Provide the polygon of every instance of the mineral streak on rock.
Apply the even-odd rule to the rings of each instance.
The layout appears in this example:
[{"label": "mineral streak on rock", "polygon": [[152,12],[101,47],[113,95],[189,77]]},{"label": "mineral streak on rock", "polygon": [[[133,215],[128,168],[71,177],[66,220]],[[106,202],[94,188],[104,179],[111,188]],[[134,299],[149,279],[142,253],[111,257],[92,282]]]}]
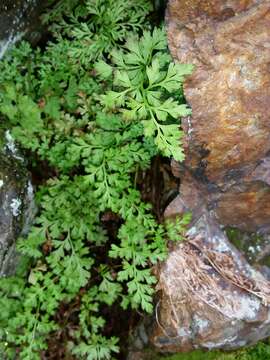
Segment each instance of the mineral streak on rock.
[{"label": "mineral streak on rock", "polygon": [[14,273],[18,262],[18,256],[15,249],[15,243],[17,238],[21,235],[27,232],[35,210],[33,198],[33,189],[25,164],[16,147],[14,141],[12,147],[10,147],[10,140],[6,139],[7,141],[2,151],[0,151],[0,276],[6,276]]},{"label": "mineral streak on rock", "polygon": [[0,59],[2,58],[8,48],[19,40],[25,35],[27,34],[26,38],[31,42],[35,42],[41,35],[36,31],[40,26],[40,22],[39,15],[41,11],[48,2],[44,0],[1,0],[0,3]]},{"label": "mineral streak on rock", "polygon": [[227,350],[251,344],[270,335],[270,284],[262,274],[251,267],[240,253],[228,240],[221,228],[227,225],[244,230],[266,234],[270,231],[270,71],[270,0],[170,0],[167,11],[167,24],[169,47],[176,61],[195,64],[197,68],[185,83],[184,90],[187,101],[192,108],[192,117],[184,118],[186,160],[183,168],[173,162],[173,173],[181,178],[180,195],[166,208],[165,217],[172,217],[187,211],[193,211],[193,221],[188,233],[188,242],[176,246],[158,270],[159,283],[156,316],[149,331],[151,344],[161,352],[187,351],[198,348],[221,348]]}]

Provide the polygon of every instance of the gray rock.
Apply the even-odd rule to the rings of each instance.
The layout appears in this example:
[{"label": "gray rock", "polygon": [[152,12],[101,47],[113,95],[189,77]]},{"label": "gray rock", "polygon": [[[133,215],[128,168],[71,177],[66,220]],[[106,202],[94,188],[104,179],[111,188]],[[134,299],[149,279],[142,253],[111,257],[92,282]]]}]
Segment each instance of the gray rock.
[{"label": "gray rock", "polygon": [[25,234],[29,228],[34,212],[33,189],[28,172],[26,168],[24,160],[20,155],[8,130],[5,134],[5,142],[4,149],[0,153],[0,276],[4,276],[11,275],[16,269],[19,257],[15,249],[15,243],[17,238],[21,235]]},{"label": "gray rock", "polygon": [[[154,359],[155,353],[174,353],[191,351],[196,349],[213,350],[220,349],[230,351],[246,346],[253,345],[257,342],[270,336],[270,273],[267,267],[256,268],[248,263],[245,258],[229,241],[213,214],[204,204],[204,195],[200,188],[200,184],[190,177],[185,176],[181,184],[181,193],[167,208],[164,216],[172,218],[177,214],[192,210],[193,218],[187,233],[186,241],[171,246],[168,258],[155,269],[158,279],[155,312],[151,319],[147,318],[138,326],[130,343],[130,348],[128,360],[143,360]],[[149,350],[152,354],[148,357]]]},{"label": "gray rock", "polygon": [[36,30],[38,26],[40,26],[39,16],[40,12],[46,3],[46,1],[38,0],[2,0],[0,6],[0,60],[4,54],[9,47],[23,37],[27,32],[27,39],[31,41],[40,35]]},{"label": "gray rock", "polygon": [[171,251],[167,260],[160,267],[158,272],[159,282],[158,289],[160,293],[157,304],[155,318],[149,332],[150,342],[161,352],[172,352],[190,351],[196,349],[214,349],[233,350],[248,345],[253,345],[258,341],[270,336],[270,284],[267,277],[249,264],[239,251],[230,243],[213,214],[204,204],[204,195],[201,191],[199,184],[190,177],[182,181],[180,194],[182,210],[178,198],[166,210],[165,215],[170,217],[184,209],[193,210],[193,220],[187,235],[187,241],[178,245]]}]

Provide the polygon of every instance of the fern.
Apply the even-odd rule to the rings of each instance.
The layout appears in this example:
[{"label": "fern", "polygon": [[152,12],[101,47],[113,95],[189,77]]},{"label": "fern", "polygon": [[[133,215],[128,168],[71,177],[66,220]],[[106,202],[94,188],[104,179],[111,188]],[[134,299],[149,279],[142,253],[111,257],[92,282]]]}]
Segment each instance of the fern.
[{"label": "fern", "polygon": [[69,2],[61,1],[57,6],[53,13],[43,18],[46,23],[53,21],[52,29],[57,37],[59,30],[66,35],[72,40],[69,49],[69,53],[74,61],[79,61],[86,66],[92,61],[105,54],[109,54],[112,49],[116,47],[121,47],[128,34],[139,32],[148,25],[146,17],[152,8],[150,1],[140,0],[85,0],[82,5],[78,0],[74,0]]},{"label": "fern", "polygon": [[[118,338],[105,336],[106,322],[101,310],[119,303],[123,309],[141,309],[149,313],[153,310],[152,299],[156,279],[151,271],[151,266],[166,258],[168,240],[183,240],[189,215],[173,224],[158,224],[152,213],[150,205],[143,202],[136,183],[137,173],[150,167],[151,159],[159,153],[182,160],[180,117],[191,113],[182,100],[182,80],[193,70],[191,66],[173,64],[167,50],[165,32],[163,28],[150,31],[146,19],[151,8],[148,2],[129,0],[90,0],[81,2],[73,0],[68,2],[61,1],[45,20],[58,22],[51,24],[55,38],[44,51],[33,49],[24,41],[0,62],[0,112],[4,127],[8,127],[19,145],[38,160],[49,165],[50,179],[40,187],[37,196],[40,212],[27,238],[18,240],[18,249],[27,261],[28,267],[12,278],[0,280],[1,324],[1,347],[8,359],[18,358],[26,360],[40,359],[48,348],[48,339],[63,330],[55,317],[61,306],[76,303],[74,331],[70,331],[65,351],[79,359],[101,360],[110,358],[119,351]],[[101,218],[111,212],[118,218],[118,228],[115,238],[104,230]],[[103,262],[97,255],[101,251]]]},{"label": "fern", "polygon": [[[186,116],[191,113],[186,104],[182,104],[172,97],[172,94],[177,94],[181,89],[183,77],[190,74],[192,70],[192,65],[173,64],[167,52],[167,45],[164,29],[154,29],[153,33],[145,31],[143,37],[139,39],[133,36],[128,40],[123,49],[112,51],[112,61],[114,65],[114,82],[115,90],[110,90],[103,98],[102,103],[109,109],[119,109],[127,121],[133,121],[140,120],[144,128],[144,135],[147,137],[154,137],[155,144],[162,153],[166,156],[172,156],[177,160],[182,161],[184,157],[180,143],[182,133],[176,121],[182,116]],[[96,65],[97,71],[104,76],[104,74],[110,74],[107,64],[102,61]]]}]

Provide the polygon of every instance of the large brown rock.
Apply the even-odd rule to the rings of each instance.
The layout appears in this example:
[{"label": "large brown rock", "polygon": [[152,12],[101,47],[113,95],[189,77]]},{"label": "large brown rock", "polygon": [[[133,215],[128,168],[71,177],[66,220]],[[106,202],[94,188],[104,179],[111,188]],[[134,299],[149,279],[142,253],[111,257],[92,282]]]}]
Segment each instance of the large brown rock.
[{"label": "large brown rock", "polygon": [[265,156],[269,148],[268,133],[270,125],[269,120],[270,111],[269,107],[270,85],[269,64],[270,6],[269,1],[257,1],[253,0],[245,1],[187,1],[175,0],[170,2],[168,13],[168,34],[170,49],[175,59],[182,62],[190,62],[196,64],[197,69],[187,82],[185,86],[185,95],[193,110],[193,115],[191,123],[185,122],[186,128],[189,132],[189,151],[193,161],[193,168],[200,166],[199,160],[204,159],[205,173],[212,180],[231,169],[241,167]]},{"label": "large brown rock", "polygon": [[183,124],[186,134],[186,164],[195,176],[203,177],[208,186],[209,203],[211,208],[215,208],[216,215],[221,223],[237,226],[247,230],[267,230],[269,226],[270,205],[270,160],[269,156],[270,144],[269,134],[270,126],[270,49],[269,45],[270,31],[270,2],[255,0],[206,0],[170,0],[167,15],[169,47],[176,61],[193,63],[197,68],[185,84],[185,96],[193,111],[192,118],[183,119]]},{"label": "large brown rock", "polygon": [[232,349],[251,344],[270,335],[270,284],[262,274],[249,265],[244,257],[231,245],[221,228],[228,225],[247,231],[269,234],[270,226],[270,37],[270,0],[170,0],[167,12],[167,26],[170,51],[176,61],[195,64],[197,68],[185,83],[184,90],[187,101],[192,108],[192,116],[183,120],[186,157],[184,166],[174,163],[173,168],[175,175],[181,178],[180,194],[167,208],[165,216],[172,217],[188,210],[193,212],[193,220],[188,233],[188,242],[175,247],[164,264],[158,270],[159,282],[156,315],[149,329],[150,343],[158,350],[164,352],[187,351],[196,348],[212,348]]}]

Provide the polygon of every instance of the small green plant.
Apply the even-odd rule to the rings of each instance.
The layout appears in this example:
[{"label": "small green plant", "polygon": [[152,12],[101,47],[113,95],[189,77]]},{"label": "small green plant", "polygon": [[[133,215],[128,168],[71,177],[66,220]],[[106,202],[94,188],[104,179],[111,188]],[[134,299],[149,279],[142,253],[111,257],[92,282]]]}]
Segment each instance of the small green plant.
[{"label": "small green plant", "polygon": [[[10,52],[0,64],[0,113],[15,139],[36,161],[45,162],[50,174],[49,179],[39,189],[37,196],[40,211],[27,238],[18,241],[18,249],[28,261],[27,270],[0,282],[1,326],[1,347],[6,357],[28,360],[40,359],[48,347],[48,338],[63,331],[56,315],[61,306],[74,303],[73,323],[65,346],[66,352],[80,359],[96,360],[109,359],[119,351],[118,338],[105,335],[106,321],[101,310],[118,302],[123,309],[141,309],[149,313],[153,310],[152,299],[156,279],[151,270],[152,265],[166,258],[168,238],[173,241],[182,240],[190,215],[174,224],[157,224],[150,205],[142,202],[136,181],[139,172],[148,168],[153,157],[159,153],[182,161],[180,117],[190,113],[182,98],[182,83],[185,75],[191,74],[192,66],[173,63],[168,53],[164,28],[151,30],[146,20],[150,6],[147,2],[134,0],[61,1],[46,20],[50,22],[59,19],[58,24],[52,23],[52,29],[57,35],[44,51],[33,49],[25,41]],[[116,216],[119,223],[116,236],[107,232],[102,221],[103,216]]]},{"label": "small green plant", "polygon": [[163,359],[172,360],[266,360],[270,359],[270,350],[269,341],[266,343],[261,342],[254,346],[243,349],[238,350],[231,352],[223,352],[215,350],[213,351],[195,351],[188,353],[183,353],[177,354],[170,356],[153,358],[150,354],[149,360],[159,360]]}]

